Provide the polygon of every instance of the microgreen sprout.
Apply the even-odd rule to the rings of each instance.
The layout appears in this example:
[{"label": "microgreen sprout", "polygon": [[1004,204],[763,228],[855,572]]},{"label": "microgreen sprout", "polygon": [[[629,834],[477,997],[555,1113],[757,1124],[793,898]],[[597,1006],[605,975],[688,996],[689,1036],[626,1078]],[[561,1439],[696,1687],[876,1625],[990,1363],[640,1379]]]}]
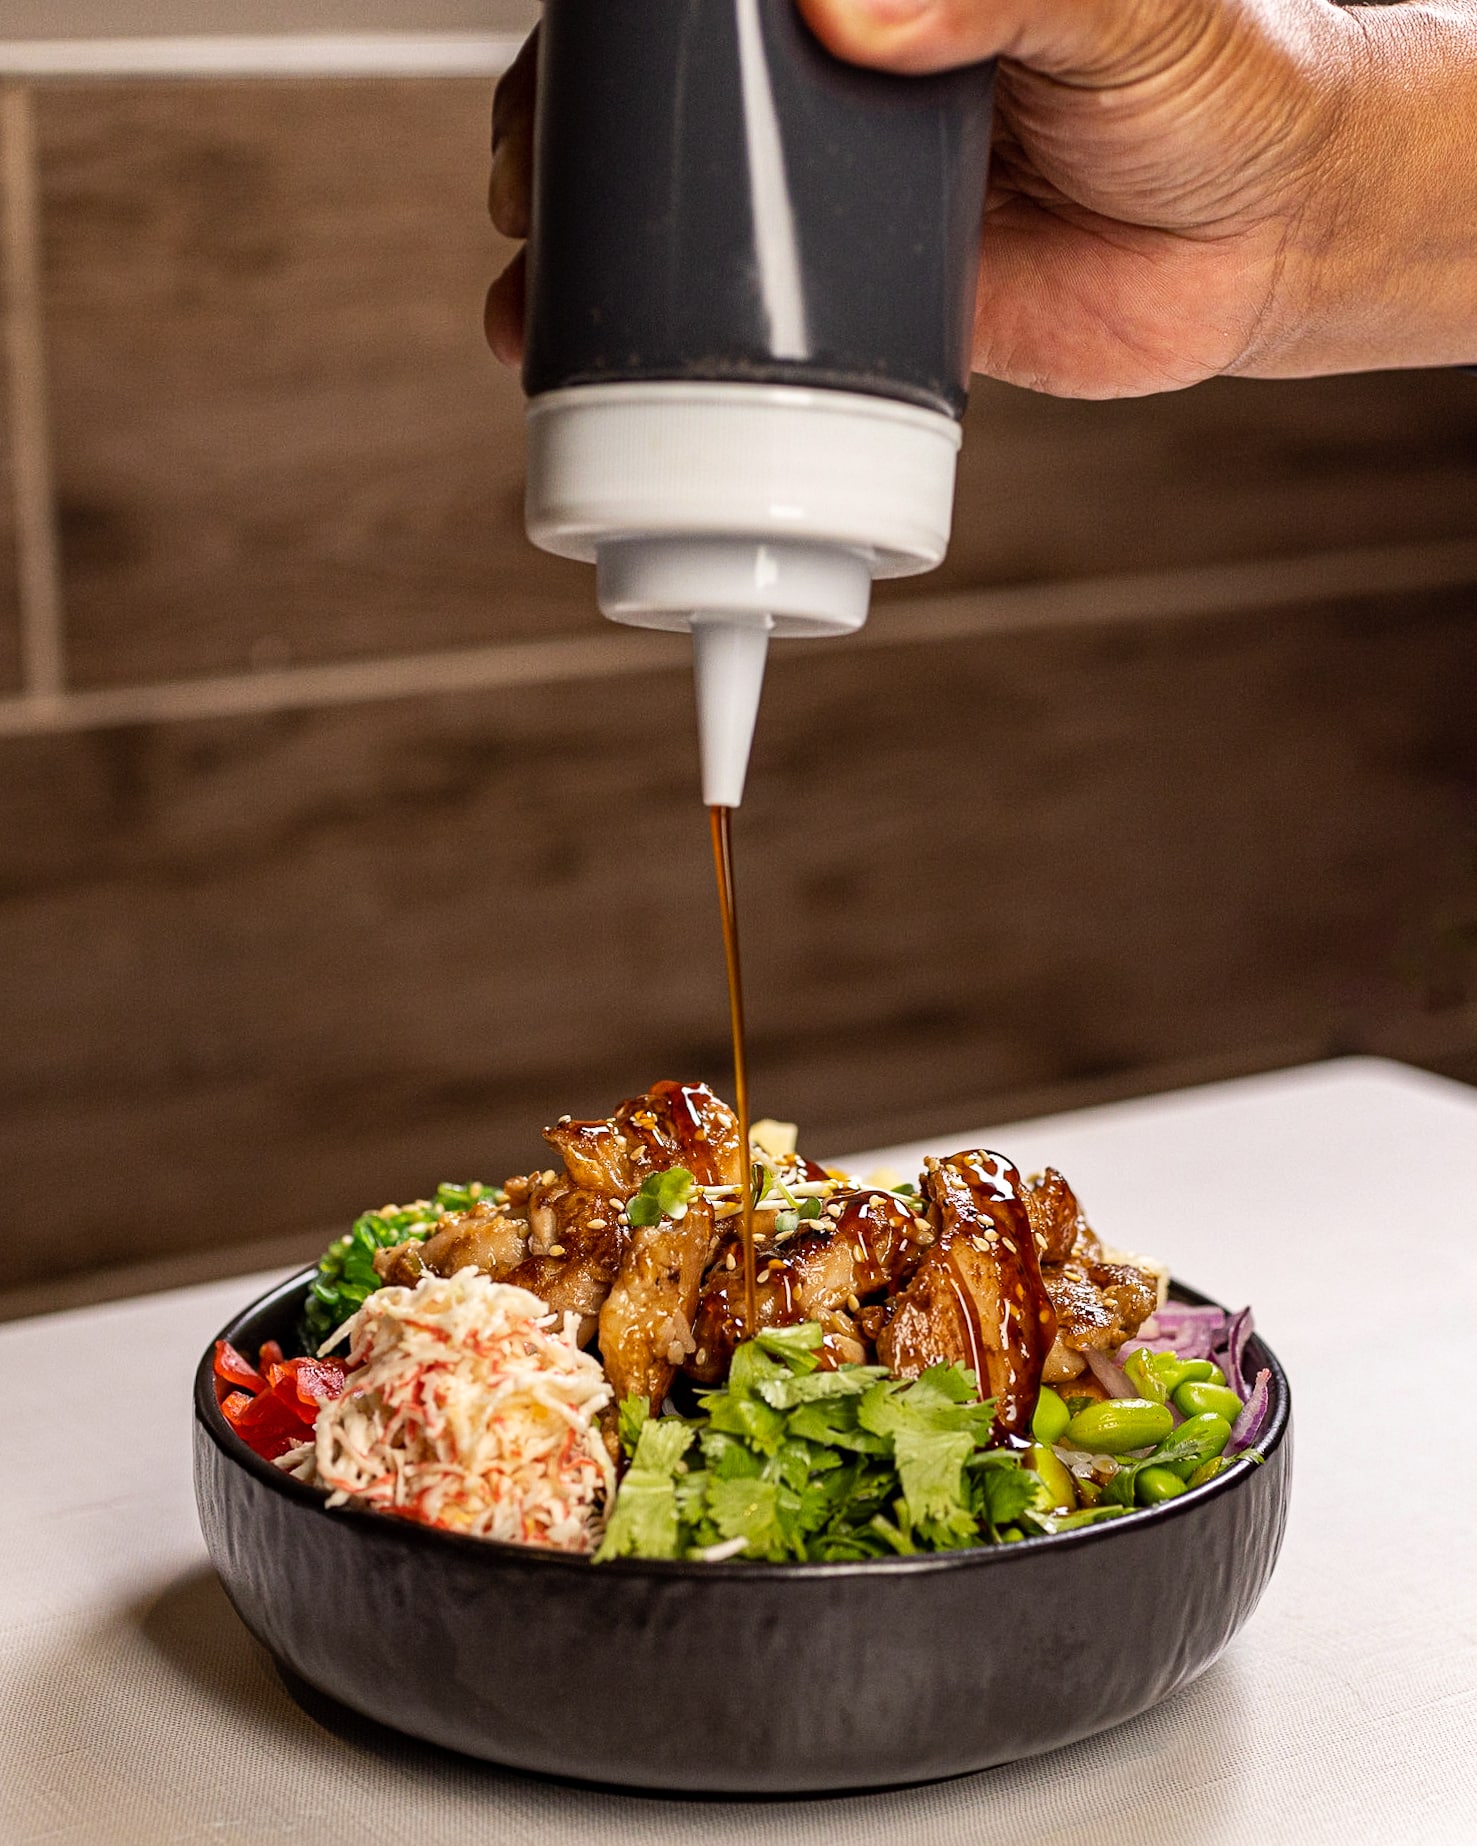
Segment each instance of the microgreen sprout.
[{"label": "microgreen sprout", "polygon": [[637,1228],[655,1225],[663,1218],[679,1221],[686,1216],[690,1203],[698,1189],[693,1175],[688,1169],[678,1166],[647,1177],[637,1192],[627,1201],[626,1210],[629,1223]]}]

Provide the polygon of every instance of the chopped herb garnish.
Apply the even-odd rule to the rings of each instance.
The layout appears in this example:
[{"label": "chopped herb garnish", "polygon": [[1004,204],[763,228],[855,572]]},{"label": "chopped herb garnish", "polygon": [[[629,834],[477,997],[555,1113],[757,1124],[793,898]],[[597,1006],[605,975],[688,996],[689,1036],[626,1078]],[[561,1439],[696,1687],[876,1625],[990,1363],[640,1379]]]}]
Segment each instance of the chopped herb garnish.
[{"label": "chopped herb garnish", "polygon": [[1061,1528],[1042,1483],[1013,1450],[989,1449],[994,1403],[980,1400],[974,1374],[959,1366],[935,1366],[912,1382],[897,1381],[879,1366],[851,1365],[821,1371],[822,1330],[814,1323],[767,1330],[735,1351],[727,1384],[703,1397],[698,1418],[651,1417],[640,1400],[621,1406],[621,1438],[633,1459],[614,1500],[600,1558],[730,1555],[739,1539],[745,1560],[850,1560],[1005,1541]]}]

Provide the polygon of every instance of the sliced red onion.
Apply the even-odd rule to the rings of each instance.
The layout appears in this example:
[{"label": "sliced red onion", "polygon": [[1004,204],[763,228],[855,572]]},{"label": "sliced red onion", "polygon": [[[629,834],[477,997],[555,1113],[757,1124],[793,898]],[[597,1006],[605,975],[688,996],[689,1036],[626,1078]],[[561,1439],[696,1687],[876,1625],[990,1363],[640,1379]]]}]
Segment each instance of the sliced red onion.
[{"label": "sliced red onion", "polygon": [[1176,1352],[1175,1343],[1163,1335],[1147,1334],[1142,1329],[1123,1341],[1119,1350],[1124,1354],[1130,1356],[1141,1348],[1155,1354],[1167,1354]]},{"label": "sliced red onion", "polygon": [[1190,1328],[1202,1328],[1213,1337],[1223,1335],[1228,1317],[1222,1309],[1211,1305],[1192,1305],[1169,1300],[1156,1309],[1153,1319],[1161,1333],[1168,1334]]},{"label": "sliced red onion", "polygon": [[1270,1408],[1270,1370],[1264,1369],[1257,1373],[1252,1389],[1234,1426],[1225,1450],[1226,1455],[1235,1454],[1255,1443],[1261,1434],[1268,1419]]},{"label": "sliced red onion", "polygon": [[1104,1353],[1088,1349],[1084,1356],[1095,1377],[1112,1398],[1123,1399],[1139,1397],[1139,1392],[1122,1368]]},{"label": "sliced red onion", "polygon": [[1210,1358],[1214,1347],[1224,1340],[1228,1318],[1222,1310],[1208,1306],[1194,1306],[1171,1301],[1158,1308],[1152,1318],[1155,1326],[1154,1344],[1161,1349],[1173,1350],[1181,1358]]},{"label": "sliced red onion", "polygon": [[1190,1324],[1171,1336],[1162,1335],[1158,1344],[1160,1349],[1170,1351],[1182,1359],[1213,1359],[1214,1343],[1212,1334],[1206,1329]]},{"label": "sliced red onion", "polygon": [[1248,1305],[1232,1317],[1227,1336],[1225,1357],[1222,1368],[1225,1372],[1228,1386],[1244,1401],[1248,1396],[1248,1379],[1245,1363],[1245,1349],[1254,1327],[1252,1311]]}]

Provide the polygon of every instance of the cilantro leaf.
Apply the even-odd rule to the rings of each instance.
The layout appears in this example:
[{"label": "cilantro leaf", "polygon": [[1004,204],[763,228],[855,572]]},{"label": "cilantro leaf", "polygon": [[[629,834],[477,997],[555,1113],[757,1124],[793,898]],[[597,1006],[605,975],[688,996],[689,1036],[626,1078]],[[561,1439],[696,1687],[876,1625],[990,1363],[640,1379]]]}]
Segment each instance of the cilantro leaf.
[{"label": "cilantro leaf", "polygon": [[690,1426],[677,1417],[647,1418],[640,1426],[633,1458],[613,1503],[602,1542],[595,1555],[597,1561],[629,1555],[656,1558],[677,1556],[679,1527],[675,1474],[695,1434]]},{"label": "cilantro leaf", "polygon": [[963,1464],[974,1446],[974,1438],[968,1431],[946,1432],[905,1424],[895,1431],[893,1444],[899,1479],[914,1524],[932,1521],[950,1522],[957,1512],[967,1512],[963,1489]]},{"label": "cilantro leaf", "polygon": [[796,1374],[813,1372],[820,1364],[818,1354],[824,1340],[821,1328],[817,1322],[806,1322],[796,1325],[762,1330],[757,1337],[757,1344],[767,1355],[788,1365]]},{"label": "cilantro leaf", "polygon": [[745,1538],[748,1554],[757,1558],[779,1558],[785,1556],[790,1549],[779,1521],[776,1484],[770,1481],[750,1478],[735,1480],[715,1480],[709,1488],[708,1498],[714,1524],[723,1538]]},{"label": "cilantro leaf", "polygon": [[783,1438],[785,1426],[783,1416],[752,1395],[738,1395],[731,1393],[717,1393],[707,1400],[710,1428],[741,1438],[765,1455],[774,1454]]},{"label": "cilantro leaf", "polygon": [[886,1456],[890,1447],[884,1438],[862,1430],[856,1424],[855,1399],[830,1398],[801,1406],[789,1415],[788,1428],[791,1434],[823,1447],[867,1455]]},{"label": "cilantro leaf", "polygon": [[980,1476],[985,1517],[990,1525],[996,1529],[1012,1524],[1035,1505],[1038,1487],[1037,1477],[1031,1472],[1018,1466],[1013,1468],[998,1468],[987,1470]]},{"label": "cilantro leaf", "polygon": [[623,1453],[629,1458],[634,1455],[640,1434],[650,1415],[649,1399],[643,1395],[628,1397],[621,1402],[618,1412],[618,1434]]},{"label": "cilantro leaf", "polygon": [[887,1376],[883,1368],[857,1365],[833,1371],[763,1380],[756,1385],[756,1394],[775,1409],[785,1410],[822,1399],[858,1396],[867,1390],[876,1379]]}]

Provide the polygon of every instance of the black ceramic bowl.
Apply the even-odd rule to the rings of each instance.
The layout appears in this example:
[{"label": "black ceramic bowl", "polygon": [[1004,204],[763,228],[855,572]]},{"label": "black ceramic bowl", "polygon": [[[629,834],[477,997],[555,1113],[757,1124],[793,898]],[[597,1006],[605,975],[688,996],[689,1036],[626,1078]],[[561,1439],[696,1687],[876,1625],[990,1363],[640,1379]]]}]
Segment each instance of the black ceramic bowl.
[{"label": "black ceramic bowl", "polygon": [[[1266,1457],[1152,1509],[1074,1533],[946,1554],[842,1564],[779,1565],[589,1560],[438,1532],[374,1512],[326,1511],[322,1495],[256,1457],[232,1432],[218,1409],[208,1349],[196,1375],[194,1447],[197,1502],[210,1555],[242,1620],[292,1674],[356,1711],[402,1731],[498,1763],[601,1783],[669,1790],[772,1794],[884,1786],[944,1777],[1047,1751],[1139,1714],[1207,1668],[1251,1614],[1272,1572],[1283,1536],[1291,1472],[1290,1390],[1274,1354],[1253,1338],[1247,1363],[1271,1369],[1272,1413],[1260,1446]],[[221,1335],[251,1355],[269,1337],[290,1347],[310,1270],[286,1280],[230,1322]]]}]

